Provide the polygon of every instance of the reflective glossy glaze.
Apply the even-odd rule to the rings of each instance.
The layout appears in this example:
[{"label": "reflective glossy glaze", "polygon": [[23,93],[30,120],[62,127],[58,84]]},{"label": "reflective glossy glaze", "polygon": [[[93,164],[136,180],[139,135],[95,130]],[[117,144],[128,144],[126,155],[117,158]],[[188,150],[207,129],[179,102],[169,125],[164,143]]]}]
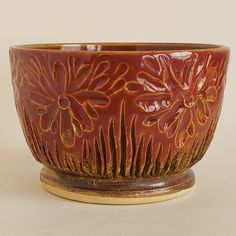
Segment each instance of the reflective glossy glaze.
[{"label": "reflective glossy glaze", "polygon": [[212,45],[192,44],[65,44],[63,45],[39,45],[12,47],[10,51],[11,67],[16,106],[27,142],[35,158],[49,168],[82,177],[111,180],[123,179],[160,178],[185,171],[201,159],[206,151],[212,139],[219,115],[224,91],[229,51],[226,47]]}]

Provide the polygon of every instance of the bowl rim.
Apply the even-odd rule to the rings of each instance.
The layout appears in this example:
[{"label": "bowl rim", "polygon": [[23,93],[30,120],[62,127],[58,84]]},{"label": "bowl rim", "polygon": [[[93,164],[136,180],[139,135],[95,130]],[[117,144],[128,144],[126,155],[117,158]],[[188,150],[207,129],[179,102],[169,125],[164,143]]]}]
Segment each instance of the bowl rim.
[{"label": "bowl rim", "polygon": [[[185,52],[198,52],[221,51],[229,51],[229,47],[222,45],[218,44],[198,43],[185,43],[163,42],[85,42],[77,43],[45,43],[29,44],[15,45],[10,47],[10,50],[16,50],[38,52],[43,52],[76,53],[95,53],[104,54],[102,53],[115,54],[129,54],[152,53],[162,53]],[[132,50],[92,50],[88,49],[88,46],[98,47],[133,47],[136,49]],[[68,47],[76,47],[76,49],[72,50],[65,49]],[[87,47],[86,49],[78,49],[78,47]],[[150,48],[151,47],[157,47],[154,49]],[[149,49],[150,50],[144,49],[149,47]],[[143,48],[142,50],[137,48]],[[160,49],[157,48],[160,47]]]}]

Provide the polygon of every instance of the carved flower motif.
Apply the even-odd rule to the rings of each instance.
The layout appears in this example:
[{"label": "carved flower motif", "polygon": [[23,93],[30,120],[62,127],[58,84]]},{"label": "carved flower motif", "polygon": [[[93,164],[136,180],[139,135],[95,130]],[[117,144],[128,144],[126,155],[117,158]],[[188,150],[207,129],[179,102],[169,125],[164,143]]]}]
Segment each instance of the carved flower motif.
[{"label": "carved flower motif", "polygon": [[143,63],[146,70],[142,71],[137,74],[137,82],[131,82],[127,85],[127,89],[131,92],[146,91],[137,97],[136,102],[139,107],[148,114],[147,118],[142,122],[147,126],[152,126],[156,124],[161,133],[165,133],[168,138],[174,137],[176,146],[179,148],[183,146],[189,138],[194,136],[196,121],[201,125],[205,124],[211,115],[210,104],[214,103],[217,99],[219,86],[221,85],[223,73],[221,75],[218,71],[223,65],[216,65],[210,54],[204,61],[196,55],[189,52],[179,55],[173,54],[173,58],[165,55],[149,56],[144,58]]},{"label": "carved flower motif", "polygon": [[49,66],[43,66],[34,55],[27,60],[23,73],[24,78],[30,87],[29,97],[31,102],[36,105],[36,113],[40,116],[39,121],[41,129],[46,132],[50,132],[54,134],[59,131],[62,143],[68,147],[72,147],[75,143],[75,137],[80,136],[85,132],[93,130],[93,120],[98,118],[97,108],[107,106],[110,101],[110,96],[119,91],[124,87],[125,83],[124,77],[128,70],[128,66],[122,63],[116,66],[111,63],[107,57],[100,56],[91,64],[82,64],[72,57],[68,57],[67,64],[59,60],[48,63]]}]

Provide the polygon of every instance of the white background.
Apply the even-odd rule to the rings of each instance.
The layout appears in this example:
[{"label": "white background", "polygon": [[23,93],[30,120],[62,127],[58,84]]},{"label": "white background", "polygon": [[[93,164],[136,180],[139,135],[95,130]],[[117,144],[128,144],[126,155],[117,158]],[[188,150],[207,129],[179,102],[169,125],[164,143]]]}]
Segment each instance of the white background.
[{"label": "white background", "polygon": [[[236,235],[236,155],[235,151],[236,111],[236,61],[235,57],[236,49],[236,4],[234,0],[222,1],[212,0],[184,0],[172,1],[147,0],[143,1],[121,0],[117,1],[109,0],[88,1],[84,0],[69,0],[65,1],[45,0],[38,1],[28,0],[0,0],[0,162],[0,235],[9,236],[13,235],[36,236],[61,236],[68,235],[73,236],[120,235],[135,235],[188,236],[197,235],[232,236]],[[204,158],[194,169],[197,181],[195,190],[181,198],[161,203],[133,206],[106,206],[87,204],[65,200],[54,196],[44,191],[41,187],[38,179],[41,165],[34,161],[24,140],[15,110],[12,91],[8,55],[8,47],[16,44],[56,42],[98,42],[100,41],[173,42],[197,42],[223,44],[231,47],[231,59],[228,72],[228,80],[222,113],[214,140]]]}]

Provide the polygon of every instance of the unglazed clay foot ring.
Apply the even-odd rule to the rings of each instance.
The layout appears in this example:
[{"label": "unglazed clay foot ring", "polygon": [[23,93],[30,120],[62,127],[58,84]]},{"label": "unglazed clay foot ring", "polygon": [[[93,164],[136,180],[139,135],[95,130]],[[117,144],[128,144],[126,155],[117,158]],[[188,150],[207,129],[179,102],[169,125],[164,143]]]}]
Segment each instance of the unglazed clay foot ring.
[{"label": "unglazed clay foot ring", "polygon": [[42,169],[40,178],[43,186],[49,192],[61,197],[72,200],[90,203],[122,205],[135,204],[139,204],[157,202],[167,200],[178,197],[190,191],[194,187],[195,177],[193,171],[189,169],[183,173],[170,176],[156,180],[155,178],[151,179],[145,179],[137,181],[133,180],[121,181],[117,181],[116,184],[112,181],[82,178],[75,176],[67,175],[60,173],[58,173],[46,167]]}]

